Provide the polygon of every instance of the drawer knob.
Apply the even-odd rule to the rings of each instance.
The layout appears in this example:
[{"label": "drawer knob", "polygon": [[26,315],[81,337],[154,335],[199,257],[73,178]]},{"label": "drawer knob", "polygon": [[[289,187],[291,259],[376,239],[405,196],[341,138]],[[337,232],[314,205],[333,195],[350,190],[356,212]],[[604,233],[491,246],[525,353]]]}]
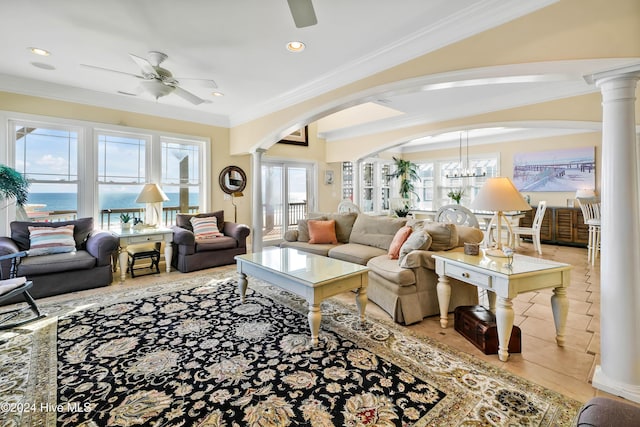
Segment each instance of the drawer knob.
[{"label": "drawer knob", "polygon": [[469,276],[471,275],[467,272],[463,272],[462,275],[462,277],[467,278],[471,277]]}]

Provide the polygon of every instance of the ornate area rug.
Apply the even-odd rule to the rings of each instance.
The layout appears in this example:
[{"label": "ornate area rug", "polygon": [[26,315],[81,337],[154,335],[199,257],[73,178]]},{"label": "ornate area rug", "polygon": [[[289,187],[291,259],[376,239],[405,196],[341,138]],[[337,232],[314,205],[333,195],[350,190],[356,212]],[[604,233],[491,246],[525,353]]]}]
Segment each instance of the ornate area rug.
[{"label": "ornate area rug", "polygon": [[581,403],[504,372],[428,339],[418,338],[394,323],[371,319],[361,323],[356,308],[330,300],[323,303],[319,346],[310,346],[306,301],[250,277],[246,303],[241,304],[234,278],[203,276],[136,289],[106,288],[90,297],[66,297],[40,305],[50,316],[35,330],[0,334],[0,425],[119,426],[147,425],[172,426],[551,426],[571,425]]}]

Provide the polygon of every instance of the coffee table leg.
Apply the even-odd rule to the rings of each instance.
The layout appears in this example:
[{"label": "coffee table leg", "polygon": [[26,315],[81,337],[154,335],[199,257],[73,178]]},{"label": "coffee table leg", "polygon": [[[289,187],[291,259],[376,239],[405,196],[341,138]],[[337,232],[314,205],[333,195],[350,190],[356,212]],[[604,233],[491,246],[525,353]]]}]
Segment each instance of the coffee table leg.
[{"label": "coffee table leg", "polygon": [[566,321],[568,313],[569,303],[567,296],[567,288],[559,287],[553,289],[554,295],[551,296],[551,301],[552,309],[556,331],[556,341],[558,346],[563,347],[565,343],[565,331]]},{"label": "coffee table leg", "polygon": [[309,303],[309,310],[308,317],[309,325],[311,333],[311,341],[314,346],[318,344],[318,340],[321,318],[320,304]]},{"label": "coffee table leg", "polygon": [[356,290],[356,305],[359,311],[361,321],[365,321],[365,312],[366,306],[368,302],[367,291],[366,287],[362,287]]},{"label": "coffee table leg", "polygon": [[440,320],[441,328],[446,328],[448,324],[448,309],[450,301],[451,293],[451,287],[448,278],[444,275],[440,274],[437,285],[437,294],[440,312]]},{"label": "coffee table leg", "polygon": [[240,295],[242,304],[243,303],[245,302],[245,297],[247,286],[248,283],[246,274],[242,273],[243,272],[238,272],[238,288]]},{"label": "coffee table leg", "polygon": [[501,361],[506,362],[509,356],[508,348],[515,316],[513,308],[512,300],[508,298],[498,297],[496,312],[496,321],[499,345],[498,356]]}]

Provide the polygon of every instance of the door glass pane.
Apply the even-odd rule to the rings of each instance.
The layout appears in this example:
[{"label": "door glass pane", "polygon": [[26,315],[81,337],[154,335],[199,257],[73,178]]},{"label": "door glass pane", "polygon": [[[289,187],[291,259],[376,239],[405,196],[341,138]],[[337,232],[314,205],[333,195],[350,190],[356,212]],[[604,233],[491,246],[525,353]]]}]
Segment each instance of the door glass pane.
[{"label": "door glass pane", "polygon": [[309,201],[307,185],[308,180],[307,169],[303,167],[287,167],[288,185],[288,208],[286,214],[288,217],[288,229],[297,229],[297,224],[300,219],[305,219],[308,208],[308,201]]},{"label": "door glass pane", "polygon": [[262,164],[262,204],[263,226],[263,239],[268,240],[279,239],[282,234],[282,226],[284,217],[283,204],[283,167],[280,165]]}]

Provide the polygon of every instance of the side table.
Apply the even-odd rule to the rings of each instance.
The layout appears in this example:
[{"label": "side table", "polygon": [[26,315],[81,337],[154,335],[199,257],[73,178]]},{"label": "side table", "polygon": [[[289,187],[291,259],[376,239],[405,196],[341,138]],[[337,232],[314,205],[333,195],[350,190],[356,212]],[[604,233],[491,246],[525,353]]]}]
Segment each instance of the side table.
[{"label": "side table", "polygon": [[[556,330],[556,342],[558,346],[565,346],[565,329],[569,303],[566,289],[570,283],[570,273],[571,265],[522,255],[514,255],[512,266],[507,265],[507,258],[487,257],[483,249],[480,255],[475,256],[457,252],[443,252],[432,255],[436,262],[436,272],[439,277],[437,288],[441,327],[446,329],[448,322],[448,310],[451,294],[450,277],[489,291],[491,311],[495,311],[499,345],[498,355],[501,361],[508,361],[508,345],[515,317],[512,301],[518,294],[548,288],[553,288],[551,303]],[[495,306],[495,296],[499,298]]]},{"label": "side table", "polygon": [[120,276],[121,282],[125,282],[128,262],[127,246],[137,244],[159,242],[165,242],[165,247],[164,252],[166,264],[166,271],[168,274],[171,270],[172,248],[173,230],[166,228],[143,228],[139,229],[133,229],[129,230],[115,229],[109,231],[119,238],[119,247],[118,262],[120,266]]}]

